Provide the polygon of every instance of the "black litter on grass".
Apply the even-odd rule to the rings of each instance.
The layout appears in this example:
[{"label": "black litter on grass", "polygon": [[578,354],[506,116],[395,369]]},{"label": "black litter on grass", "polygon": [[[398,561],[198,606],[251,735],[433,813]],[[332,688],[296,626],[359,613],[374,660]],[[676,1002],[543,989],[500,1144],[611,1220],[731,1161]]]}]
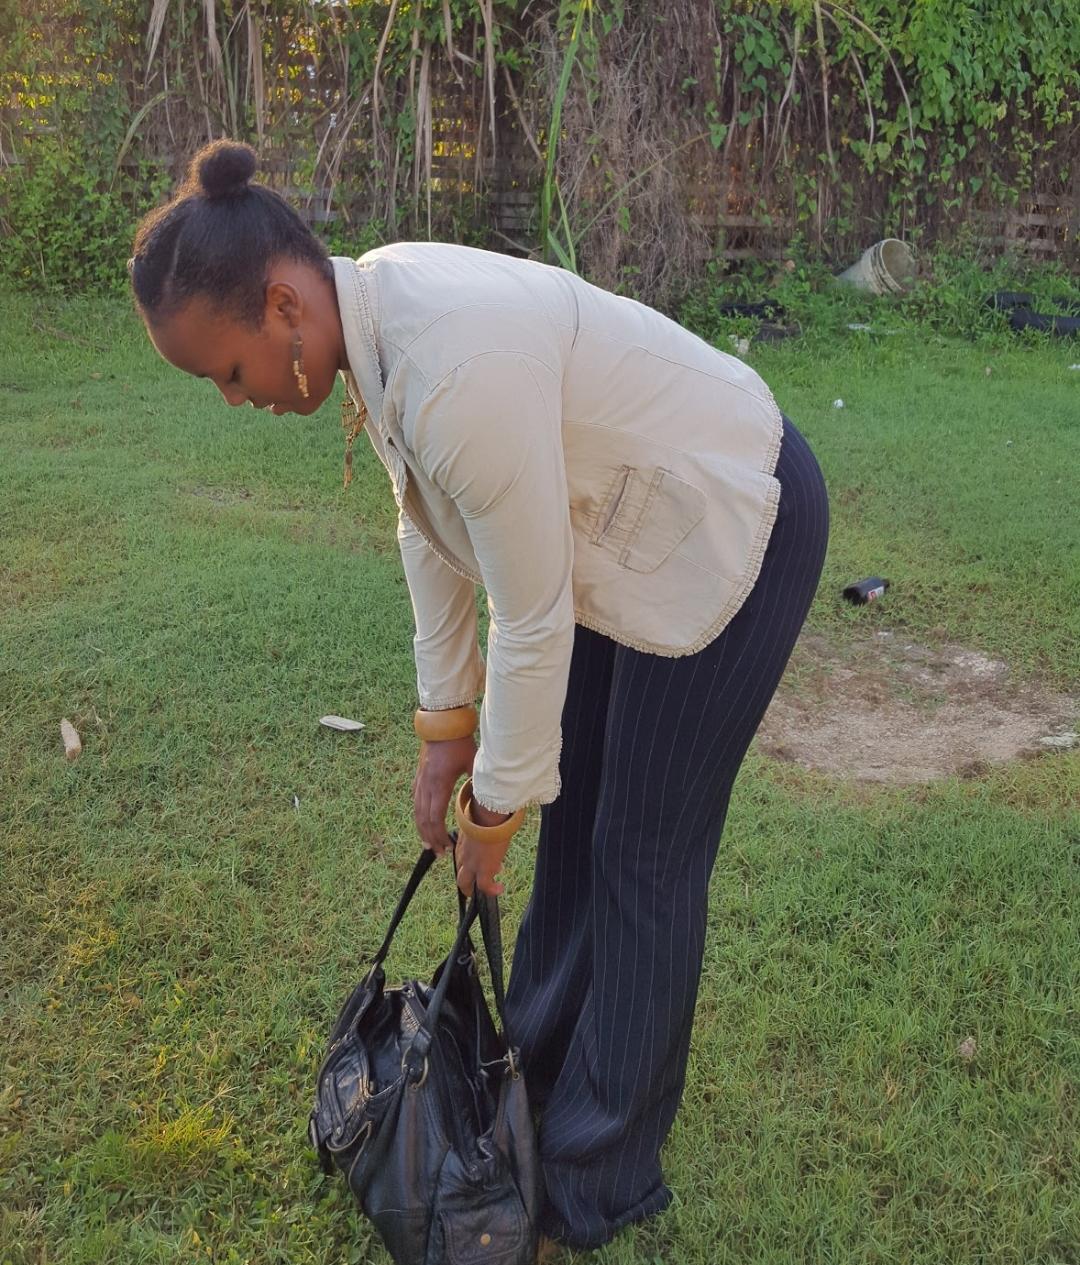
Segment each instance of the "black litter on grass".
[{"label": "black litter on grass", "polygon": [[1008,291],[996,291],[986,299],[987,305],[1004,314],[1011,328],[1018,332],[1028,328],[1063,336],[1080,334],[1080,300],[1065,295],[1049,301],[1049,305],[1057,309],[1057,313],[1038,312],[1032,309],[1036,299],[1031,293]]}]

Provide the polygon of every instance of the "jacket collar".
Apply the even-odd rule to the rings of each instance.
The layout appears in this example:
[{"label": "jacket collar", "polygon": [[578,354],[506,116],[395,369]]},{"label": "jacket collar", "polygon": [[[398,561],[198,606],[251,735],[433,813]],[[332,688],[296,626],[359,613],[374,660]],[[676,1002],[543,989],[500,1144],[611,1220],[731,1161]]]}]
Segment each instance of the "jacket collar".
[{"label": "jacket collar", "polygon": [[383,382],[375,333],[379,317],[378,290],[373,270],[364,266],[361,262],[345,257],[331,257],[335,286],[349,366],[371,418],[381,424],[383,405]]}]

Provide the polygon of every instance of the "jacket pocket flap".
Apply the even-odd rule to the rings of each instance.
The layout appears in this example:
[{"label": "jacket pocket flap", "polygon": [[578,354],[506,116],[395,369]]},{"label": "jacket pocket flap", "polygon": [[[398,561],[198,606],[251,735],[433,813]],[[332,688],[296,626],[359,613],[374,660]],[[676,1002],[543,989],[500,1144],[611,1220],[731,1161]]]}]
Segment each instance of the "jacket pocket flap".
[{"label": "jacket pocket flap", "polygon": [[620,555],[619,562],[630,570],[646,573],[655,570],[685,538],[705,515],[706,497],[703,491],[661,467],[657,468],[639,518],[640,525]]}]

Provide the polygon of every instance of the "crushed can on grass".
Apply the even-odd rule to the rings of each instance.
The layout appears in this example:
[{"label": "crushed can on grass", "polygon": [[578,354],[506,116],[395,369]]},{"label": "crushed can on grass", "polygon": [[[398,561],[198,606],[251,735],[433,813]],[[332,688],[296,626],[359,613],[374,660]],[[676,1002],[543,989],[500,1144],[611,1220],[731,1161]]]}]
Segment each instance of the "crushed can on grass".
[{"label": "crushed can on grass", "polygon": [[843,598],[855,605],[867,604],[874,601],[883,596],[890,584],[889,580],[878,577],[870,577],[845,587],[842,592]]}]

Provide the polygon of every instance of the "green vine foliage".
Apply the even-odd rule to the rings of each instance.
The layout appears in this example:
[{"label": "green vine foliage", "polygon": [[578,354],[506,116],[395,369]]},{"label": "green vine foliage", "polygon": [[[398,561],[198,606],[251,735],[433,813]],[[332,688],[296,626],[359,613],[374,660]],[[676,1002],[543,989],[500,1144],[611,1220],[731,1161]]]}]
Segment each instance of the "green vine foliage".
[{"label": "green vine foliage", "polygon": [[[721,28],[732,47],[738,98],[730,123],[742,130],[786,106],[803,106],[818,123],[816,133],[802,128],[793,190],[797,222],[809,222],[822,178],[805,180],[816,171],[852,186],[828,198],[836,216],[855,215],[867,196],[867,182],[887,190],[881,204],[886,228],[915,230],[981,198],[983,204],[1008,204],[1039,186],[1062,189],[1080,178],[1075,131],[1080,93],[1080,31],[1074,0],[844,0],[800,0],[728,9]],[[801,73],[792,76],[793,61],[801,61]]]},{"label": "green vine foliage", "polygon": [[[776,225],[827,265],[887,233],[924,243],[947,240],[1040,190],[1064,200],[1080,191],[1080,27],[1073,0],[670,0],[661,5],[611,0],[140,0],[0,0],[5,39],[0,50],[0,276],[21,284],[77,289],[124,286],[123,264],[136,216],[169,192],[194,147],[212,136],[237,135],[258,145],[266,175],[305,207],[334,250],[357,251],[386,238],[429,235],[479,244],[528,246],[651,301],[668,299],[739,239],[730,224]],[[498,199],[534,196],[532,222],[509,230]],[[1080,264],[1074,233],[1058,243],[1063,260]]]},{"label": "green vine foliage", "polygon": [[46,0],[32,8],[5,4],[1,18],[7,35],[0,69],[3,109],[0,142],[5,160],[0,169],[0,230],[3,234],[0,272],[24,284],[46,283],[71,288],[113,287],[128,244],[133,214],[156,193],[155,183],[145,170],[117,180],[115,163],[132,111],[127,86],[115,71],[136,33],[140,5],[86,0],[77,6],[62,0]]}]

